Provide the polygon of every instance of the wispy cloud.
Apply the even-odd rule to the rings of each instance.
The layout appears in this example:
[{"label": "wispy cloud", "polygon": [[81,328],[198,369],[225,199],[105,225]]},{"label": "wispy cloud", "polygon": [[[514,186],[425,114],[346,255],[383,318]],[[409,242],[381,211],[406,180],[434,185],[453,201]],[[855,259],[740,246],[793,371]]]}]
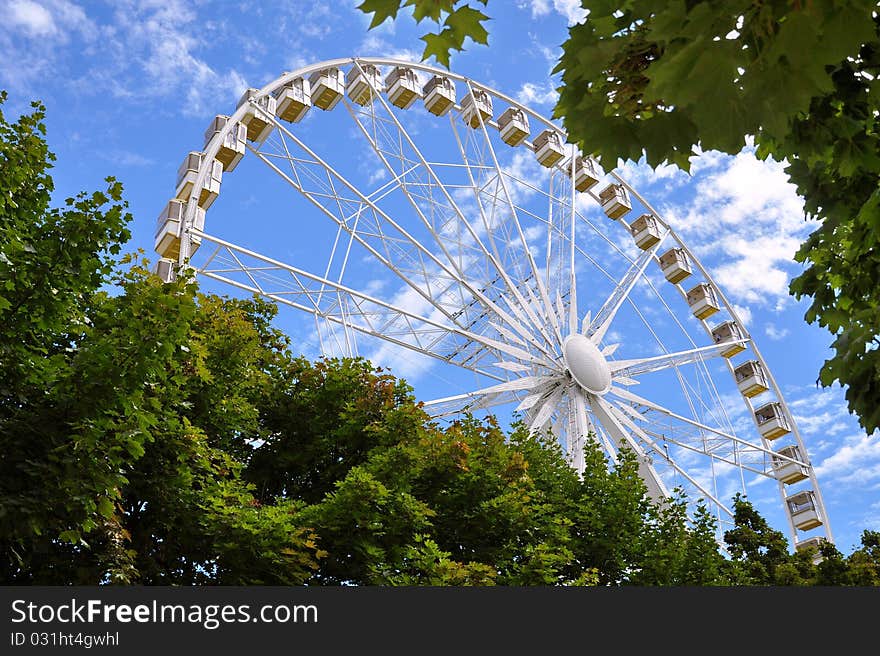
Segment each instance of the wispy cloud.
[{"label": "wispy cloud", "polygon": [[821,461],[816,467],[817,476],[836,485],[854,485],[863,487],[880,485],[880,440],[863,434],[851,436],[842,440],[842,445],[830,456]]},{"label": "wispy cloud", "polygon": [[[205,21],[191,4],[181,0],[155,1],[118,0],[109,13],[90,4],[86,8],[68,0],[13,0],[5,6],[5,20],[0,21],[0,48],[7,54],[0,65],[0,78],[6,86],[26,95],[47,75],[85,95],[106,94],[132,103],[170,97],[180,100],[173,105],[184,115],[201,116],[215,112],[217,107],[236,101],[247,86],[244,76],[235,69],[221,70],[210,64],[203,52],[210,47],[212,30],[222,29],[222,24]],[[67,68],[73,49],[79,53],[81,66],[76,72]]]},{"label": "wispy cloud", "polygon": [[421,53],[411,48],[403,48],[393,45],[381,36],[371,32],[365,37],[360,46],[360,51],[370,56],[385,58],[417,63],[421,61]]},{"label": "wispy cloud", "polygon": [[52,14],[43,6],[30,0],[12,0],[7,7],[7,22],[13,28],[22,28],[29,36],[47,36],[55,34],[57,30]]},{"label": "wispy cloud", "polygon": [[546,82],[542,84],[537,84],[530,82],[526,82],[520,88],[516,95],[516,99],[520,102],[526,105],[555,105],[558,99],[558,94],[552,82]]},{"label": "wispy cloud", "polygon": [[102,155],[107,160],[123,167],[138,167],[151,166],[157,163],[153,160],[137,153],[120,150],[112,150]]},{"label": "wispy cloud", "polygon": [[571,25],[582,22],[587,17],[587,11],[582,8],[580,0],[517,0],[517,6],[522,9],[528,9],[531,13],[532,17],[542,17],[554,12],[564,17],[569,25]]},{"label": "wispy cloud", "polygon": [[709,262],[712,276],[731,299],[761,307],[780,308],[790,301],[789,282],[795,267],[793,255],[811,227],[804,221],[803,202],[784,170],[786,163],[758,160],[750,149],[734,156],[705,153],[694,158],[694,170],[700,173],[690,198],[664,208],[665,217],[685,239],[704,263]]},{"label": "wispy cloud", "polygon": [[63,56],[64,48],[75,40],[87,47],[94,42],[98,35],[98,28],[81,7],[67,0],[9,0],[0,9],[0,50],[5,54],[0,60],[0,81],[8,89],[24,95],[34,95],[34,85],[50,76],[54,79],[63,80],[67,70]]},{"label": "wispy cloud", "polygon": [[778,327],[773,323],[767,323],[765,326],[765,334],[772,340],[778,341],[785,338],[790,333],[789,329],[782,327]]}]

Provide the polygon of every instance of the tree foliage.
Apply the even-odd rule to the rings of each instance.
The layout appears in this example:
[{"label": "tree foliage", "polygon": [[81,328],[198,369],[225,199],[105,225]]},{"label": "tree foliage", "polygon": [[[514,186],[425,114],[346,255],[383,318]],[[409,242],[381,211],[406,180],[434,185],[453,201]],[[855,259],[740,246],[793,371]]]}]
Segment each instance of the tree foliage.
[{"label": "tree foliage", "polygon": [[[865,0],[814,0],[810,2],[723,0],[652,2],[645,0],[582,0],[588,16],[584,22],[571,26],[555,71],[563,79],[553,117],[561,119],[571,141],[610,169],[621,159],[637,161],[644,157],[652,167],[669,161],[687,171],[696,148],[736,154],[753,138],[759,157],[785,161],[787,175],[805,201],[805,218],[817,224],[794,256],[805,268],[789,285],[792,296],[811,300],[804,319],[827,329],[833,336],[833,355],[823,364],[816,381],[824,386],[843,384],[849,408],[869,434],[880,427],[880,248],[880,198],[877,185],[880,166],[877,118],[880,107],[880,23],[876,3]],[[361,9],[374,14],[374,24],[395,16],[400,6],[438,3],[388,1],[380,14],[375,3],[363,2]],[[441,46],[484,34],[469,23],[444,27],[459,32]],[[449,48],[442,54],[426,49],[423,56],[449,66]]]},{"label": "tree foliage", "polygon": [[[262,509],[240,475],[241,465],[227,441],[253,427],[255,414],[247,402],[257,396],[262,378],[256,371],[279,352],[277,334],[266,327],[275,309],[256,301],[245,303],[205,298],[184,275],[179,282],[164,286],[138,262],[116,259],[129,235],[121,185],[111,178],[106,192],[78,195],[56,210],[50,207],[53,184],[49,170],[54,159],[46,144],[42,105],[34,104],[33,112],[10,124],[0,114],[0,203],[0,451],[0,576],[4,581],[46,583],[253,581],[300,582],[317,554],[307,530],[293,522],[293,503]],[[242,350],[230,361],[230,349],[258,340],[260,349]],[[217,401],[215,390],[226,389],[227,398]]]}]

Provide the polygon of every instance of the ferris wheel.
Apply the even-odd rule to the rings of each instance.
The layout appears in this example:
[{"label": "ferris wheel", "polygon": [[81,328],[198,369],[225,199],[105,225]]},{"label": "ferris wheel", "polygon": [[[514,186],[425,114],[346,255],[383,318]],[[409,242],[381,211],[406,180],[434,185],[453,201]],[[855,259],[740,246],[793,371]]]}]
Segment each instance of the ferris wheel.
[{"label": "ferris wheel", "polygon": [[[648,201],[615,171],[605,171],[571,144],[561,127],[507,95],[461,75],[422,64],[382,58],[354,57],[320,62],[283,74],[262,88],[248,88],[235,109],[210,121],[201,147],[184,155],[173,195],[159,216],[155,241],[158,275],[169,281],[181,265],[220,288],[261,295],[288,309],[289,333],[304,346],[326,355],[361,355],[432,382],[433,398],[424,407],[438,419],[479,412],[521,418],[531,431],[554,433],[577,471],[583,471],[583,440],[596,439],[612,463],[623,446],[636,453],[649,494],[659,501],[680,487],[691,501],[703,500],[718,518],[719,534],[732,525],[732,496],[741,491],[772,521],[785,522],[797,549],[833,539],[813,466],[788,406],[745,324],[696,256]],[[765,507],[753,500],[775,499]]]}]

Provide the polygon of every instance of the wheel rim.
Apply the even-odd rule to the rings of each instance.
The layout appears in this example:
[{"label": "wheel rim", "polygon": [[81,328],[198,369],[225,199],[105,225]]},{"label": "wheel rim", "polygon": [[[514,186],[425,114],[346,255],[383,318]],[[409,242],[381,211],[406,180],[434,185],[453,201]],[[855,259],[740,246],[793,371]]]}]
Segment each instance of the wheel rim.
[{"label": "wheel rim", "polygon": [[[592,432],[612,461],[622,443],[636,452],[649,493],[659,499],[681,486],[692,501],[704,498],[719,521],[719,537],[731,522],[730,498],[753,480],[775,482],[791,538],[796,544],[818,534],[831,542],[830,527],[808,453],[775,379],[743,322],[697,257],[645,199],[617,173],[598,170],[594,186],[578,190],[577,153],[558,126],[510,97],[466,77],[422,64],[379,58],[346,58],[317,63],[280,76],[228,114],[230,120],[207,140],[189,192],[177,195],[186,202],[176,259],[225,288],[260,294],[311,319],[319,353],[366,356],[381,366],[381,354],[411,352],[452,390],[425,405],[438,418],[469,412],[521,413],[532,430],[552,430],[566,448],[572,465],[581,471],[583,437]],[[246,141],[247,163],[282,184],[273,188],[296,197],[289,214],[308,222],[303,244],[265,236],[291,232],[289,222],[268,222],[266,212],[242,219],[242,197],[226,202],[227,188],[234,188],[238,170],[223,174],[223,195],[200,216],[201,193],[224,143],[262,100],[276,97],[288,84],[333,68],[367,83],[365,103],[344,92],[333,109],[308,108],[304,119],[289,121],[266,113],[264,139]],[[453,82],[457,98],[447,113],[435,117],[420,101],[401,109],[381,86],[397,66],[418,72],[420,87],[435,74]],[[528,118],[529,135],[518,145],[502,142],[501,112],[510,108]],[[743,395],[734,373],[746,361],[763,370],[766,390],[754,397]],[[770,401],[789,432],[767,439],[755,415]],[[786,500],[808,490],[819,525],[798,529],[799,515]],[[718,310],[700,318],[687,296],[697,282],[708,285]],[[632,209],[617,217],[603,207],[600,193],[614,184],[623,189]],[[686,279],[663,275],[661,256],[679,252],[693,271]],[[555,152],[542,139],[545,129],[561,136],[562,154],[558,162],[541,166],[537,158]],[[633,228],[645,214],[654,219],[655,236],[639,247]],[[795,466],[802,478],[780,481],[773,466]],[[714,343],[712,333],[727,323],[734,342]],[[478,100],[490,99],[493,111],[479,112]],[[371,66],[381,74],[370,80]]]}]

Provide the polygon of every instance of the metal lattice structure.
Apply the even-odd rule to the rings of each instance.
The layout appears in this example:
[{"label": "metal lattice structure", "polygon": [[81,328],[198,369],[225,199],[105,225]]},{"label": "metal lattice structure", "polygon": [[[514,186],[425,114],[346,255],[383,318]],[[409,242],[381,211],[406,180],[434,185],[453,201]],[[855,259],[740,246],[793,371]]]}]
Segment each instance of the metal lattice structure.
[{"label": "metal lattice structure", "polygon": [[[203,150],[190,152],[179,171],[176,193],[160,216],[156,240],[160,276],[171,277],[177,266],[192,266],[201,278],[265,297],[309,320],[310,334],[323,354],[413,354],[450,392],[425,405],[438,418],[476,411],[518,416],[534,431],[552,431],[565,447],[573,467],[582,471],[584,439],[596,439],[613,462],[623,444],[639,455],[641,475],[654,499],[666,497],[675,487],[708,504],[719,519],[719,533],[730,525],[732,494],[766,482],[776,487],[796,547],[832,539],[816,476],[791,413],[772,374],[743,322],[704,266],[655,209],[615,171],[603,172],[593,160],[580,154],[557,125],[508,96],[461,75],[417,63],[366,57],[325,61],[284,74],[260,89],[249,89],[233,112],[218,116],[207,129]],[[243,160],[252,165],[240,188],[262,199],[266,177],[278,183],[269,190],[280,199],[265,210],[254,210],[241,194],[225,203],[233,172]],[[225,198],[215,204],[222,181]]]}]

